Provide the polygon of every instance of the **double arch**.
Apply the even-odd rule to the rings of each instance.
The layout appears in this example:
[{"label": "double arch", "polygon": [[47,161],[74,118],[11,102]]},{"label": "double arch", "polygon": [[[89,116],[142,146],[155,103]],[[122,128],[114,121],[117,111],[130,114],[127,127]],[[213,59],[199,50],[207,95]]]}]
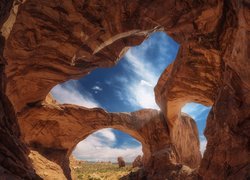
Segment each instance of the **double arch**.
[{"label": "double arch", "polygon": [[[166,164],[161,167],[164,172],[167,165],[183,162],[187,162],[187,165],[194,167],[198,166],[200,159],[197,159],[196,162],[190,162],[181,158],[183,155],[177,153],[176,149],[171,141],[169,130],[163,115],[159,110],[146,109],[129,113],[109,113],[99,108],[94,108],[90,109],[74,105],[59,105],[59,104],[49,102],[45,102],[41,105],[34,107],[32,111],[23,112],[19,117],[19,122],[21,125],[21,130],[24,141],[28,144],[30,148],[38,151],[46,157],[53,160],[61,166],[64,172],[66,177],[70,178],[69,157],[77,144],[91,134],[103,128],[113,128],[119,130],[128,134],[142,143],[143,159],[143,164],[145,169],[149,171],[151,170],[153,165],[159,164]],[[194,120],[184,114],[183,117],[188,124]],[[195,128],[191,125],[186,127],[188,128]],[[197,152],[192,155],[195,157]],[[198,138],[194,140],[198,142]],[[34,113],[33,111],[38,112],[40,113]],[[192,159],[192,157],[187,158]]]},{"label": "double arch", "polygon": [[[246,1],[215,1],[208,3],[157,0],[153,1],[118,1],[111,6],[107,1],[87,1],[83,3],[79,1],[46,1],[32,0],[24,3],[20,8],[16,20],[6,41],[4,56],[7,60],[6,73],[7,81],[6,94],[20,117],[19,122],[22,130],[29,130],[25,123],[33,123],[22,117],[29,111],[34,118],[40,115],[36,105],[41,104],[52,87],[69,79],[81,77],[95,68],[114,65],[121,56],[126,48],[141,43],[145,37],[153,31],[163,29],[182,45],[172,69],[163,75],[156,88],[156,99],[162,110],[170,132],[171,141],[181,145],[179,141],[175,141],[175,133],[180,123],[180,111],[182,106],[189,101],[207,104],[211,105],[215,103],[214,117],[210,118],[208,128],[217,127],[213,133],[208,133],[210,143],[210,147],[201,167],[201,174],[207,178],[216,179],[221,176],[226,177],[242,177],[247,174],[247,167],[250,160],[245,160],[249,153],[248,148],[248,132],[246,128],[250,117],[247,108],[249,104],[249,97],[247,93],[249,89],[249,64],[247,60],[248,23],[247,15],[249,11]],[[34,141],[30,144],[43,145],[47,148],[48,144],[52,143],[54,149],[62,146],[60,142],[51,141],[47,136],[48,143],[44,144],[44,140],[37,136],[40,141]],[[51,121],[49,116],[45,123],[40,121],[41,127],[56,126],[55,133],[60,127],[60,123]],[[236,159],[228,150],[241,152],[242,158]],[[26,131],[22,131],[24,135],[24,139],[30,142],[28,136]],[[223,142],[224,136],[229,137],[227,142]],[[227,113],[222,109],[227,107]],[[230,147],[231,142],[236,146]],[[224,158],[217,158],[222,154]],[[37,134],[43,130],[38,129]],[[231,169],[229,173],[227,166]]]}]

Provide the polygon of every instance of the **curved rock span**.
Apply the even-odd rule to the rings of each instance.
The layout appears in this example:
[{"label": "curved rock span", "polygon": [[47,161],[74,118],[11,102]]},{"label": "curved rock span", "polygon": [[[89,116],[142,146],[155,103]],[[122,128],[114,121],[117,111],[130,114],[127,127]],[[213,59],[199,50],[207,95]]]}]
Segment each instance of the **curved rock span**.
[{"label": "curved rock span", "polygon": [[[25,3],[19,6],[19,11],[5,47],[4,54],[9,64],[6,68],[6,74],[8,79],[6,92],[17,112],[27,105],[43,100],[49,92],[51,88],[60,83],[70,79],[82,77],[95,68],[100,67],[106,67],[114,65],[130,46],[138,45],[151,33],[158,30],[164,30],[177,41],[181,43],[193,41],[198,47],[204,43],[206,36],[202,34],[211,33],[216,27],[222,12],[222,2],[218,3],[215,1],[208,3],[194,3],[178,2],[161,0],[147,1],[121,1],[115,0],[110,7],[110,0],[94,1],[70,1],[64,0],[60,1],[54,0],[27,0]],[[204,46],[205,53],[208,46]],[[28,83],[31,88],[27,88]],[[213,12],[214,16],[209,15]],[[210,45],[208,41],[206,44]]]},{"label": "curved rock span", "polygon": [[[182,151],[178,151],[171,141],[169,135],[169,128],[162,113],[156,110],[147,109],[129,113],[109,113],[99,108],[90,109],[74,105],[61,105],[47,101],[19,114],[19,121],[23,138],[30,148],[39,152],[49,159],[58,163],[63,169],[66,176],[70,178],[70,172],[68,160],[75,146],[89,135],[94,132],[104,128],[112,128],[120,130],[130,135],[141,142],[142,146],[144,167],[149,176],[158,174],[159,177],[163,177],[169,174],[165,171],[170,167],[178,169],[179,164],[184,164],[195,169],[199,165],[201,158],[199,147],[198,131],[195,122],[187,115],[183,114],[180,120],[180,128],[182,133],[186,133],[182,142],[183,147]],[[175,136],[179,136],[179,132]]]},{"label": "curved rock span", "polygon": [[[111,5],[109,0],[82,1],[78,0],[40,0],[15,1],[12,7],[12,1],[2,0],[0,4],[0,22],[1,34],[0,45],[1,101],[0,118],[1,148],[0,175],[30,179],[36,176],[27,155],[28,149],[22,141],[23,139],[30,147],[35,148],[44,156],[55,161],[64,169],[64,173],[69,177],[69,172],[67,159],[76,143],[99,128],[110,125],[119,127],[140,140],[144,146],[144,161],[145,167],[150,167],[152,177],[157,179],[154,163],[160,161],[157,172],[162,173],[161,168],[171,170],[167,165],[180,163],[190,165],[197,162],[200,157],[190,154],[190,150],[186,144],[194,137],[198,138],[194,122],[187,117],[180,114],[181,107],[188,102],[197,102],[207,105],[211,105],[212,109],[208,117],[205,135],[208,141],[207,147],[197,173],[205,179],[246,179],[250,177],[249,141],[250,113],[250,65],[249,61],[250,19],[250,3],[246,0],[221,1],[217,0],[202,1],[130,0],[114,0]],[[164,71],[155,88],[156,100],[162,111],[144,110],[132,113],[108,113],[99,109],[90,110],[80,107],[68,105],[54,105],[43,102],[52,87],[67,80],[81,77],[97,67],[108,67],[114,65],[130,46],[139,45],[151,32],[163,30],[180,44],[180,50],[174,63]],[[142,130],[134,129],[148,119],[153,128],[141,126]],[[82,124],[81,121],[89,121],[93,113],[100,116],[94,116],[96,124]],[[65,126],[65,121],[70,121],[73,128],[79,128],[76,132]],[[18,114],[18,120],[23,137],[21,141],[15,114]],[[83,112],[89,115],[78,119],[73,118]],[[164,154],[165,161],[155,158]],[[81,127],[86,134],[77,134]],[[72,142],[59,138],[67,136]],[[160,134],[152,133],[160,128]],[[60,117],[64,113],[68,120]],[[190,143],[196,147],[198,143]],[[54,138],[52,133],[58,133]],[[186,139],[188,134],[193,135]],[[48,130],[53,128],[55,132]],[[167,146],[169,150],[165,153]]]}]

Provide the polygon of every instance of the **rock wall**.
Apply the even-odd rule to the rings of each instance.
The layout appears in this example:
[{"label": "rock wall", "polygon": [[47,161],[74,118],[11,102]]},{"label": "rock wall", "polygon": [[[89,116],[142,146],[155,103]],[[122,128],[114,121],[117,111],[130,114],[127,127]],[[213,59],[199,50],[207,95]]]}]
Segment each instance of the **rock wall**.
[{"label": "rock wall", "polygon": [[181,118],[185,125],[185,127],[180,125],[180,131],[189,132],[191,136],[186,136],[182,143],[185,144],[186,152],[190,148],[193,152],[187,155],[185,151],[177,151],[170,140],[168,125],[167,125],[162,113],[156,110],[147,109],[129,113],[109,113],[99,108],[90,109],[74,105],[61,105],[56,103],[47,98],[47,101],[41,104],[20,113],[18,117],[23,139],[31,149],[38,151],[49,160],[54,161],[61,166],[65,173],[66,177],[70,178],[70,172],[68,160],[75,146],[89,135],[98,130],[105,128],[114,128],[122,131],[130,135],[142,143],[143,159],[144,167],[149,176],[158,175],[163,178],[173,171],[167,172],[167,168],[171,167],[177,169],[183,167],[179,164],[184,164],[194,168],[198,167],[201,159],[199,148],[199,141],[197,132],[197,128],[192,119],[188,116],[183,114]]},{"label": "rock wall", "polygon": [[[205,131],[205,135],[208,141],[207,147],[201,165],[199,173],[205,179],[246,179],[250,177],[249,142],[249,136],[246,132],[250,130],[249,127],[249,95],[250,75],[248,70],[250,66],[249,57],[249,18],[250,9],[249,2],[245,1],[224,1],[218,14],[212,10],[205,11],[201,14],[211,17],[219,17],[219,24],[213,27],[213,31],[207,34],[202,30],[203,35],[186,43],[182,43],[179,53],[175,61],[162,75],[155,89],[156,99],[164,113],[169,125],[173,126],[173,131],[178,121],[178,115],[183,105],[188,102],[197,102],[206,105],[213,105],[207,121],[207,126]],[[210,26],[203,26],[208,28]],[[178,143],[182,141],[175,141]]]},{"label": "rock wall", "polygon": [[221,55],[223,63],[223,71],[222,82],[218,91],[216,100],[207,120],[207,126],[205,131],[205,135],[208,140],[207,148],[204,155],[201,165],[200,172],[207,179],[216,179],[218,176],[221,179],[249,179],[250,175],[250,134],[250,96],[249,92],[250,88],[250,63],[249,59],[250,55],[249,47],[250,33],[250,5],[249,1],[230,1],[230,3],[225,4],[224,13],[224,30],[223,35],[220,40]]},{"label": "rock wall", "polygon": [[[4,69],[6,64],[6,60],[3,56],[3,50],[5,43],[5,39],[0,32],[0,179],[40,179],[35,173],[27,156],[28,152],[28,149],[20,139],[20,131],[12,104],[9,101],[4,92],[6,83],[6,77],[5,79]],[[9,0],[4,0],[0,2],[0,30],[4,22],[5,22],[9,15],[10,10],[12,6],[13,1]]]},{"label": "rock wall", "polygon": [[[152,32],[162,30],[180,43],[180,50],[175,61],[162,75],[155,89],[156,100],[164,116],[165,123],[164,138],[159,144],[153,144],[157,149],[163,144],[171,144],[171,150],[175,149],[174,153],[176,162],[192,164],[201,157],[189,158],[191,153],[199,143],[193,143],[191,148],[187,150],[186,145],[192,138],[196,139],[197,133],[192,122],[183,119],[180,111],[182,106],[188,102],[196,102],[213,106],[208,118],[205,133],[208,143],[198,174],[205,179],[249,179],[249,141],[250,99],[249,94],[250,88],[249,37],[250,5],[247,0],[213,0],[189,1],[141,0],[135,1],[129,0],[114,0],[111,7],[109,0],[100,0],[86,1],[74,0],[70,1],[64,0],[28,0],[19,6],[19,11],[10,29],[10,34],[4,33],[7,42],[3,45],[5,39],[1,38],[1,54],[4,45],[4,59],[1,55],[1,64],[5,58],[8,64],[4,70],[6,74],[6,81],[1,77],[1,83],[6,82],[6,89],[1,86],[1,101],[3,105],[1,112],[3,124],[0,128],[9,133],[5,139],[15,142],[21,143],[18,137],[19,132],[14,115],[10,117],[13,111],[11,103],[15,112],[19,114],[18,121],[22,130],[24,140],[32,147],[44,152],[44,156],[58,162],[68,176],[69,170],[67,156],[70,151],[68,142],[55,143],[48,132],[48,145],[42,140],[40,131],[48,129],[61,129],[59,122],[50,119],[58,117],[58,112],[65,113],[61,109],[71,111],[72,107],[68,105],[58,105],[58,109],[49,105],[44,106],[43,101],[53,86],[70,79],[82,77],[95,68],[113,66],[129,47],[139,44]],[[1,1],[0,21],[1,27],[10,12],[11,1]],[[21,162],[23,170],[20,174],[25,174],[30,177],[27,173],[31,169],[23,146],[20,153],[23,158]],[[128,119],[133,115],[123,114],[119,115],[104,113],[112,118],[117,117],[120,123]],[[148,159],[152,172],[151,177],[159,178],[154,171],[156,167],[155,160]],[[35,135],[27,135],[27,129],[36,129]],[[51,111],[56,112],[54,116],[42,117]],[[191,127],[186,131],[180,131],[180,128]],[[14,162],[9,165],[15,167],[18,163]],[[37,122],[33,121],[35,117],[39,117]],[[32,127],[32,123],[41,129]],[[184,140],[181,136],[190,137]],[[77,107],[76,113],[82,108]],[[66,116],[73,118],[74,114]],[[98,124],[93,124],[92,130]],[[63,130],[61,134],[66,135]],[[5,66],[1,65],[2,70]]]},{"label": "rock wall", "polygon": [[66,178],[61,167],[56,163],[53,161],[51,161],[47,158],[42,155],[38,152],[33,150],[31,150],[29,154],[29,159],[30,157],[33,166],[36,171],[36,172],[41,178],[46,180],[47,179],[55,179],[66,180]]},{"label": "rock wall", "polygon": [[[128,47],[140,44],[151,32],[159,30],[164,30],[171,36],[180,43],[187,42],[192,38],[203,31],[206,33],[213,31],[218,21],[222,5],[216,1],[200,2],[180,2],[160,0],[149,1],[149,0],[132,1],[122,0],[114,0],[111,7],[109,0],[80,1],[78,0],[70,1],[64,0],[60,1],[56,0],[28,0],[24,4],[20,5],[16,21],[9,36],[4,53],[9,65],[6,70],[7,78],[7,94],[17,111],[21,111],[25,107],[31,105],[44,99],[52,87],[69,79],[82,77],[95,68],[100,67],[107,67],[115,64],[120,57],[125,53]],[[210,16],[206,17],[211,12],[219,15],[218,17]],[[198,35],[201,37],[194,37],[202,39],[203,35]]]}]

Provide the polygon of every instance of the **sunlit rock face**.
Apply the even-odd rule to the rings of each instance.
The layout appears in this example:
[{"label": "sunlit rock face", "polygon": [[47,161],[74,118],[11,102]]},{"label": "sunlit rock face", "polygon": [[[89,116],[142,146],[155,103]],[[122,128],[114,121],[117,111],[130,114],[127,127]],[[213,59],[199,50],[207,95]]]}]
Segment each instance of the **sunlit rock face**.
[{"label": "sunlit rock face", "polygon": [[19,111],[26,106],[43,100],[53,86],[69,79],[81,77],[97,67],[107,67],[115,64],[118,59],[122,56],[128,47],[140,44],[151,32],[165,28],[166,32],[180,42],[189,39],[193,34],[197,33],[196,28],[204,28],[210,26],[206,31],[211,31],[216,23],[218,18],[206,16],[207,13],[202,14],[203,11],[211,11],[217,15],[221,10],[216,2],[204,3],[191,3],[160,0],[150,1],[114,1],[110,7],[110,1],[106,0],[100,1],[82,1],[76,0],[72,1],[62,0],[64,1],[47,0],[43,1],[35,0],[29,0],[20,6],[16,21],[8,38],[5,49],[4,54],[8,61],[6,72],[8,80],[6,93],[7,93],[16,110]]},{"label": "sunlit rock face", "polygon": [[[172,170],[167,173],[166,168],[178,169],[181,163],[193,168],[198,167],[201,159],[199,148],[199,141],[196,126],[191,118],[183,114],[181,120],[186,126],[179,126],[180,131],[189,132],[181,142],[193,152],[187,155],[185,151],[176,152],[177,151],[170,140],[168,127],[162,113],[156,110],[147,109],[129,113],[109,113],[99,108],[90,109],[74,105],[61,105],[56,103],[48,97],[46,101],[39,105],[22,113],[19,117],[19,121],[23,138],[30,148],[39,152],[47,158],[56,162],[62,167],[66,176],[70,177],[70,170],[68,166],[68,160],[74,148],[80,141],[84,139],[90,134],[98,130],[109,127],[110,128],[114,128],[125,132],[141,142],[142,146],[142,150],[144,154],[143,159],[143,165],[149,177],[157,174],[160,177],[167,177],[167,174],[171,174]],[[182,137],[175,137],[179,140]]]},{"label": "sunlit rock face", "polygon": [[[250,85],[250,74],[247,69],[250,67],[249,58],[249,52],[247,49],[249,45],[249,10],[249,4],[245,1],[230,1],[220,5],[216,8],[205,11],[201,14],[200,18],[204,20],[208,18],[219,18],[218,25],[211,26],[212,30],[209,34],[201,28],[202,36],[199,36],[182,44],[176,60],[162,75],[155,88],[156,100],[164,113],[169,125],[173,126],[173,131],[179,122],[180,109],[186,102],[197,102],[206,105],[213,105],[212,109],[208,117],[205,135],[208,141],[207,147],[201,165],[199,173],[206,179],[247,179],[249,175],[250,164],[249,159],[249,135],[245,132],[249,131],[249,111],[248,107],[250,102],[248,93]],[[174,139],[175,131],[169,133]],[[215,13],[216,9],[219,14]],[[239,157],[235,155],[239,153]]]},{"label": "sunlit rock face", "polygon": [[[1,84],[6,84],[6,89],[1,87],[1,99],[4,111],[0,111],[2,116],[1,123],[1,130],[8,133],[0,142],[16,142],[12,147],[20,143],[19,136],[14,134],[19,132],[14,116],[11,122],[8,117],[11,107],[2,95],[6,94],[18,116],[23,138],[30,147],[35,148],[47,158],[58,163],[63,169],[66,176],[70,178],[67,159],[72,149],[84,136],[70,137],[73,143],[65,138],[60,141],[60,135],[65,136],[73,132],[69,125],[65,127],[64,117],[60,123],[58,119],[64,113],[70,122],[77,113],[85,112],[85,108],[68,105],[58,105],[44,104],[43,100],[53,86],[69,79],[82,77],[95,68],[113,66],[128,47],[139,44],[152,32],[156,30],[163,30],[180,43],[180,50],[176,60],[162,75],[155,89],[156,100],[163,112],[142,110],[131,114],[111,114],[99,109],[94,119],[97,124],[83,125],[77,120],[78,125],[91,133],[97,127],[108,127],[111,119],[124,124],[118,126],[129,130],[127,120],[135,128],[135,123],[131,121],[131,117],[142,118],[153,118],[152,125],[144,132],[132,130],[129,134],[134,133],[142,137],[141,142],[147,140],[149,148],[144,148],[145,168],[149,170],[149,177],[158,179],[167,175],[172,178],[168,172],[163,173],[165,169],[181,172],[180,166],[175,166],[171,169],[165,167],[179,162],[191,166],[199,160],[200,154],[190,157],[191,151],[197,152],[196,147],[198,143],[196,139],[189,150],[187,143],[197,138],[194,123],[188,118],[182,118],[180,111],[182,106],[188,102],[195,102],[213,106],[208,118],[205,132],[208,142],[198,173],[204,179],[246,179],[250,177],[249,142],[250,92],[249,33],[250,3],[245,0],[217,1],[194,1],[190,2],[182,1],[149,0],[137,1],[114,1],[111,6],[109,0],[80,1],[28,0],[20,6],[16,19],[4,46],[1,39],[1,49],[5,48],[3,54],[8,64],[5,69],[7,79],[1,78]],[[18,146],[19,161],[8,161],[10,167],[22,167],[22,172],[15,168],[6,175],[32,178],[33,173],[25,152],[25,146]],[[6,19],[10,10],[11,1],[1,1],[0,16],[1,26]],[[170,144],[172,145],[164,156],[164,152],[151,154]],[[159,126],[162,135],[152,136]],[[164,158],[155,159],[160,153]],[[90,117],[86,116],[82,121],[88,121]],[[71,126],[76,128],[75,119]],[[1,64],[4,63],[1,50]],[[58,134],[54,138],[51,131]],[[91,114],[95,109],[86,111]],[[165,160],[166,155],[172,155]],[[10,144],[1,146],[6,147]]]},{"label": "sunlit rock face", "polygon": [[[3,56],[3,51],[5,43],[5,39],[0,32],[0,179],[39,179],[34,170],[27,156],[28,150],[24,143],[20,139],[20,130],[17,122],[17,118],[15,116],[15,112],[12,105],[7,97],[4,92],[5,91],[6,79],[4,72],[6,61]],[[13,1],[11,0],[2,0],[0,3],[0,31],[2,28],[2,26],[8,17]]]},{"label": "sunlit rock face", "polygon": [[31,150],[29,156],[29,157],[31,160],[33,166],[36,171],[37,174],[43,179],[56,179],[65,180],[67,179],[63,172],[62,168],[56,163],[54,161],[47,158],[42,155],[38,152],[37,151]]}]

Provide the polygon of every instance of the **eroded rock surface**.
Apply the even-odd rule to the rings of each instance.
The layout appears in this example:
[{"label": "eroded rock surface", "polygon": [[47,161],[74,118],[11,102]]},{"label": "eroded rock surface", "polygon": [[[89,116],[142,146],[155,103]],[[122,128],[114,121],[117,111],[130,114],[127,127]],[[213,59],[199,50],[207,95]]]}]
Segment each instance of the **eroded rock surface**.
[{"label": "eroded rock surface", "polygon": [[[52,87],[69,79],[81,77],[97,67],[107,67],[115,64],[128,47],[140,44],[152,31],[163,30],[180,43],[180,50],[175,62],[163,73],[155,89],[156,99],[163,113],[159,119],[159,112],[154,111],[154,116],[150,129],[145,127],[145,132],[132,130],[127,133],[132,133],[136,136],[145,138],[149,142],[155,142],[155,138],[160,141],[149,145],[153,148],[143,154],[155,152],[168,145],[169,151],[164,150],[156,153],[157,157],[163,156],[165,158],[146,158],[149,166],[154,171],[157,163],[166,165],[167,161],[194,164],[200,157],[190,157],[190,151],[196,151],[197,142],[193,143],[189,150],[187,144],[197,133],[192,122],[182,118],[180,111],[184,104],[191,101],[213,106],[208,118],[205,134],[208,140],[208,144],[198,174],[205,179],[246,179],[250,177],[249,141],[250,103],[250,65],[249,61],[250,3],[246,0],[217,1],[219,0],[190,1],[142,0],[137,1],[115,0],[111,6],[108,0],[95,0],[91,1],[67,0],[28,0],[21,5],[5,45],[3,54],[8,64],[5,70],[7,79],[1,78],[1,82],[7,82],[6,90],[1,87],[1,100],[2,130],[9,133],[4,139],[20,143],[15,117],[11,118],[8,112],[14,112],[7,100],[3,100],[8,98],[12,104],[16,113],[19,113],[19,121],[23,133],[23,137],[30,147],[38,149],[44,156],[59,163],[68,177],[68,156],[73,148],[73,144],[89,134],[71,137],[74,143],[59,138],[68,136],[74,131],[68,126],[65,131],[65,123],[58,120],[62,114],[69,118],[68,122],[72,121],[71,125],[75,128],[74,123],[78,123],[78,129],[82,124],[73,117],[82,111],[88,115],[96,111],[68,105],[51,105],[41,104]],[[134,122],[127,121],[132,117],[141,119],[139,124],[149,117],[141,115],[148,110],[141,111],[130,114],[110,114],[98,109],[98,116],[94,116],[97,123],[82,126],[90,133],[94,131],[96,127],[102,127],[110,123],[109,120],[126,123],[118,126],[127,129],[135,126]],[[30,168],[24,148],[19,153],[23,158],[20,165],[17,161],[8,165],[14,167],[18,164],[26,169],[19,174],[27,174]],[[1,1],[0,26],[5,21],[10,8],[11,1]],[[147,136],[155,129],[160,128],[163,133],[155,136]],[[181,172],[184,166],[174,166],[172,171]],[[152,178],[161,178],[156,173],[152,173]],[[187,126],[191,128],[186,131],[179,131]],[[162,166],[157,172],[162,172],[166,167]],[[4,62],[1,49],[1,65]],[[174,154],[165,160],[166,155]],[[57,137],[53,137],[52,133],[57,133]],[[27,134],[30,129],[34,134]],[[189,139],[182,138],[191,135]],[[3,47],[2,38],[0,49]]]},{"label": "eroded rock surface", "polygon": [[[222,11],[221,4],[215,1],[211,1],[204,3],[167,1],[163,0],[145,1],[131,1],[123,0],[121,1],[115,0],[110,7],[110,1],[106,0],[98,1],[70,1],[64,0],[60,1],[52,0],[29,0],[20,6],[16,20],[8,39],[4,54],[8,61],[9,65],[6,70],[8,80],[7,87],[7,94],[17,111],[21,109],[44,99],[52,87],[69,79],[81,77],[97,67],[107,67],[115,64],[128,47],[140,44],[151,32],[158,30],[165,30],[170,35],[180,42],[185,41],[202,30],[208,33],[214,30]],[[210,13],[216,13],[216,17],[210,15]]]},{"label": "eroded rock surface", "polygon": [[[3,56],[3,49],[5,44],[5,40],[0,32],[0,179],[35,179],[33,178],[39,179],[31,165],[30,161],[27,156],[28,152],[28,148],[25,145],[20,139],[20,131],[15,114],[13,107],[8,98],[5,94],[6,78],[4,72],[5,67],[6,63],[6,59]],[[2,0],[0,3],[0,31],[2,27],[2,26],[8,17],[13,1],[11,0]]]},{"label": "eroded rock surface", "polygon": [[133,169],[135,167],[142,167],[143,166],[142,157],[141,155],[138,155],[134,160],[132,164]]},{"label": "eroded rock surface", "polygon": [[[199,148],[199,141],[197,132],[197,128],[192,119],[188,116],[183,114],[181,118],[181,122],[185,123],[185,127],[180,127],[184,132],[188,131],[190,134],[182,141],[186,146],[187,150],[177,151],[177,147],[170,141],[168,126],[161,112],[155,110],[147,109],[129,113],[109,113],[99,108],[90,109],[74,105],[63,105],[57,104],[49,98],[47,98],[47,102],[45,102],[19,114],[19,121],[24,141],[28,144],[30,148],[34,149],[42,154],[47,158],[58,163],[64,171],[65,175],[69,177],[70,171],[68,164],[68,160],[75,146],[82,140],[95,131],[105,128],[114,128],[122,131],[130,135],[142,143],[142,150],[144,154],[143,159],[143,165],[150,177],[158,173],[160,178],[161,177],[167,176],[166,169],[170,167],[182,167],[177,164],[185,164],[194,168],[198,167],[201,159]],[[187,156],[186,152],[190,152]]]},{"label": "eroded rock surface", "polygon": [[221,40],[221,44],[223,65],[223,74],[222,83],[219,89],[217,98],[207,120],[207,126],[205,132],[208,142],[203,161],[202,160],[200,171],[202,175],[210,179],[221,177],[225,179],[250,179],[250,133],[250,93],[250,70],[249,52],[250,43],[250,5],[249,1],[233,1],[226,5],[225,20],[225,30]]},{"label": "eroded rock surface", "polygon": [[[249,117],[250,111],[249,107],[250,103],[249,97],[250,83],[250,74],[248,70],[250,68],[249,55],[250,23],[249,19],[250,11],[250,4],[246,1],[224,1],[218,17],[215,13],[213,18],[219,18],[219,24],[214,26],[214,30],[209,33],[202,31],[204,37],[198,37],[181,44],[181,48],[175,61],[162,75],[155,89],[156,99],[164,114],[169,125],[173,126],[172,130],[176,130],[175,126],[179,123],[178,118],[182,106],[188,102],[197,102],[206,105],[213,106],[208,118],[205,132],[208,142],[206,150],[201,165],[199,173],[205,179],[246,179],[250,177],[249,140],[249,125],[250,121]],[[213,15],[205,11],[201,14],[212,17]],[[175,136],[170,132],[172,139]],[[174,141],[178,143],[181,141]],[[239,153],[239,156],[235,155]]]},{"label": "eroded rock surface", "polygon": [[47,179],[55,179],[66,180],[66,177],[65,177],[62,169],[58,164],[53,161],[51,161],[42,155],[38,152],[33,150],[31,150],[29,154],[29,159],[30,157],[33,166],[36,171],[37,174],[42,178],[46,180]]}]

